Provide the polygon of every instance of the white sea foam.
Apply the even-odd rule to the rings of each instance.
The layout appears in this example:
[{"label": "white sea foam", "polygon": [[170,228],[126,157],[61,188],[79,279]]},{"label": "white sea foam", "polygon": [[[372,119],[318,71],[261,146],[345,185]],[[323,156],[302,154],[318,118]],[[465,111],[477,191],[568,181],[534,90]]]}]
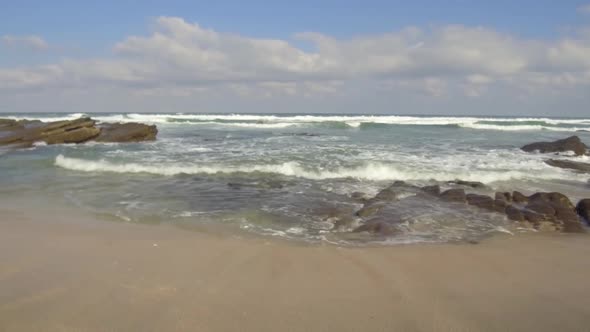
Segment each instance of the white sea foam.
[{"label": "white sea foam", "polygon": [[[340,123],[347,127],[357,128],[364,124],[409,125],[454,125],[459,127],[484,130],[523,131],[540,130],[567,131],[590,130],[590,119],[570,119],[534,118],[529,117],[513,118],[469,117],[434,116],[428,117],[384,115],[297,115],[291,116],[269,115],[223,114],[148,114],[130,113],[128,114],[93,114],[92,117],[103,122],[140,122],[158,124],[199,125],[213,125],[229,127],[270,129],[277,128],[285,128],[295,126],[315,125],[325,123]],[[18,116],[7,116],[13,119],[38,119],[46,121],[70,120],[89,115],[82,113],[74,113],[61,116],[28,115]]]},{"label": "white sea foam", "polygon": [[298,162],[287,162],[279,164],[255,164],[238,166],[209,164],[209,165],[153,163],[148,164],[132,163],[116,163],[105,160],[89,160],[66,157],[58,154],[55,161],[55,165],[66,169],[85,172],[142,173],[170,176],[181,174],[197,174],[240,173],[272,173],[315,180],[346,178],[377,181],[390,180],[432,180],[445,181],[459,179],[488,183],[521,179],[561,179],[566,178],[577,179],[573,175],[569,176],[567,172],[544,165],[539,166],[539,171],[533,172],[525,167],[508,171],[489,168],[489,169],[482,168],[475,170],[460,168],[454,169],[446,168],[438,169],[410,167],[400,167],[379,162],[367,163],[361,166],[336,168],[331,170],[302,167]]}]

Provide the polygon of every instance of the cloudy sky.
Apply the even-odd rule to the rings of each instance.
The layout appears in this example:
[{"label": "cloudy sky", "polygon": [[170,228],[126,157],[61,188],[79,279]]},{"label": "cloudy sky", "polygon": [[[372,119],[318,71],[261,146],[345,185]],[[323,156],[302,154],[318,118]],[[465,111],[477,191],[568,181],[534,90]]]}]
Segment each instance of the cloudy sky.
[{"label": "cloudy sky", "polygon": [[102,1],[95,3],[80,1],[22,1],[16,2],[2,1],[0,16],[0,112],[233,112],[258,112],[497,115],[590,116],[590,2],[542,0],[530,1],[423,0],[403,1],[214,1]]}]

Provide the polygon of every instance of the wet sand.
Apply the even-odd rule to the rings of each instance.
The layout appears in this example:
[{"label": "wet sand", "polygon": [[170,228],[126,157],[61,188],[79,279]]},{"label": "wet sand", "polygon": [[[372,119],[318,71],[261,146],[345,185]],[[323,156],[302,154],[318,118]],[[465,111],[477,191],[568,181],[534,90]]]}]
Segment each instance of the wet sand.
[{"label": "wet sand", "polygon": [[0,331],[590,331],[590,236],[582,235],[540,234],[496,237],[476,245],[420,245],[362,248],[341,248],[333,246],[308,246],[264,239],[183,230],[175,227],[138,225],[89,220],[87,216],[49,211],[34,214],[3,207],[0,211]]}]

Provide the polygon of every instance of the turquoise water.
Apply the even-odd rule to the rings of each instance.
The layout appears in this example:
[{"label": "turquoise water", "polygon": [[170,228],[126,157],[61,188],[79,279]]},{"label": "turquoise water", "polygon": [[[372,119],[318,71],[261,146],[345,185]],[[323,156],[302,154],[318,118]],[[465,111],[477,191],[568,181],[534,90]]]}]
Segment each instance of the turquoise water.
[{"label": "turquoise water", "polygon": [[[543,161],[556,156],[522,152],[518,147],[534,141],[559,139],[575,134],[590,144],[590,119],[427,117],[401,116],[295,115],[102,114],[87,114],[100,121],[134,121],[157,124],[159,130],[158,141],[135,144],[96,144],[49,146],[38,146],[32,149],[0,153],[0,195],[34,195],[61,199],[63,203],[112,220],[143,223],[170,223],[226,226],[237,231],[317,242],[358,243],[377,241],[389,243],[459,241],[504,230],[507,222],[502,216],[428,202],[418,201],[411,195],[397,203],[391,212],[405,223],[404,233],[385,239],[373,239],[350,233],[350,229],[334,229],[334,223],[321,212],[334,207],[351,215],[362,205],[350,197],[354,191],[372,195],[395,180],[401,180],[420,185],[437,183],[446,186],[446,181],[458,179],[483,182],[489,187],[478,191],[489,195],[498,190],[544,191],[555,190],[568,194],[573,200],[589,195],[588,176],[546,165]],[[5,114],[0,117],[39,119],[50,121],[76,118],[82,114]],[[561,158],[589,161],[589,157],[575,158],[564,154]],[[364,222],[358,219],[352,225]]]}]

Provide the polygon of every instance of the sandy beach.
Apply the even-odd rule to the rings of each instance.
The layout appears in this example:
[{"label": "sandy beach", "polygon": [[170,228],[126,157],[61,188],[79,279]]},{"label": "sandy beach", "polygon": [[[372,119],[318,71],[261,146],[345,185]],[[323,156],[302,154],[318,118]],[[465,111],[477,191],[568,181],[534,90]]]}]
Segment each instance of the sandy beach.
[{"label": "sandy beach", "polygon": [[495,237],[476,245],[418,245],[354,248],[300,244],[274,240],[186,230],[171,226],[153,226],[99,221],[71,212],[65,216],[58,210],[27,212],[12,209],[3,204],[0,221],[0,331],[558,331],[587,331],[590,327],[590,288],[587,284],[590,271],[590,237],[584,235],[538,234]]}]

